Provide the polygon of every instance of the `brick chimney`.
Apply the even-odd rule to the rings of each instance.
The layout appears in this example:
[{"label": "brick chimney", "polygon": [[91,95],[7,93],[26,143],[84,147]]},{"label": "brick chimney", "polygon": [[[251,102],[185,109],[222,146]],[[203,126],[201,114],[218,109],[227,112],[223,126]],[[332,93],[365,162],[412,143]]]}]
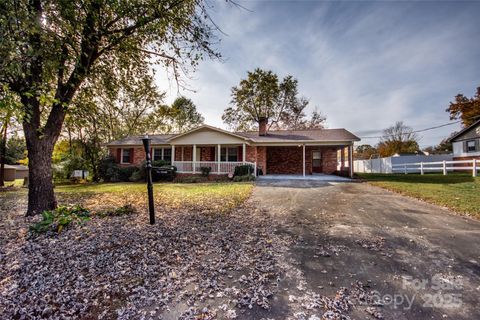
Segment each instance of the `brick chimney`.
[{"label": "brick chimney", "polygon": [[260,117],[259,120],[259,136],[266,136],[267,134],[267,130],[268,118],[266,117]]}]

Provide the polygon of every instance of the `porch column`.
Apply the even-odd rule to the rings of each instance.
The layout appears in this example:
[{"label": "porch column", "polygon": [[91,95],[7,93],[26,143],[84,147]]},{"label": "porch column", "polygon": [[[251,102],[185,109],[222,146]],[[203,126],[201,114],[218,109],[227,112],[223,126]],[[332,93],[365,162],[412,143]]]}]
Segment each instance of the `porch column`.
[{"label": "porch column", "polygon": [[244,142],[243,144],[242,157],[243,159],[242,160],[244,164],[246,161],[246,145]]},{"label": "porch column", "polygon": [[217,146],[217,172],[219,175],[220,171],[220,167],[221,153],[221,146],[219,143]]},{"label": "porch column", "polygon": [[192,155],[193,163],[193,174],[197,173],[196,172],[196,144],[194,144],[193,147]]},{"label": "porch column", "polygon": [[353,142],[349,147],[348,151],[349,153],[349,172],[350,178],[353,178],[353,172],[354,174],[353,165]]},{"label": "porch column", "polygon": [[304,178],[306,174],[305,170],[306,172],[305,154],[306,154],[305,151],[305,144],[303,144],[302,147],[302,151],[303,167],[303,174]]},{"label": "porch column", "polygon": [[172,145],[171,158],[171,164],[174,165],[175,157],[175,145]]}]

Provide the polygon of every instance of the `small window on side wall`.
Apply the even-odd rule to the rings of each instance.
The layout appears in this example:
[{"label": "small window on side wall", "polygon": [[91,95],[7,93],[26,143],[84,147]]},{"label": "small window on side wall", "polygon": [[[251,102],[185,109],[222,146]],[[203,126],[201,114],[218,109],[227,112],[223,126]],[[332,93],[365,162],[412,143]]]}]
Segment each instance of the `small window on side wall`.
[{"label": "small window on side wall", "polygon": [[466,151],[469,152],[475,152],[476,150],[476,144],[475,140],[468,140],[470,141],[466,141]]},{"label": "small window on side wall", "polygon": [[122,149],[121,159],[121,163],[126,164],[132,163],[131,162],[131,150],[129,149]]}]

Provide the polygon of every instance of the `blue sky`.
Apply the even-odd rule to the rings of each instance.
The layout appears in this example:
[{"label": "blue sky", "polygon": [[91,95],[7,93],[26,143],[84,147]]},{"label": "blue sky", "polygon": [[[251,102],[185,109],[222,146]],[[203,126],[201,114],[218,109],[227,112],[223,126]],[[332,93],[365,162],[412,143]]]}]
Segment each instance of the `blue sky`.
[{"label": "blue sky", "polygon": [[[225,34],[217,47],[224,57],[222,61],[204,60],[186,83],[195,92],[180,90],[180,94],[184,94],[193,100],[210,125],[226,128],[221,119],[221,115],[230,102],[230,89],[246,76],[246,72],[257,67],[274,70],[280,77],[290,74],[298,79],[300,94],[310,99],[310,110],[316,108],[327,116],[327,126],[331,128],[344,127],[361,136],[379,135],[381,130],[397,121],[403,121],[416,130],[449,122],[448,114],[444,110],[459,91],[470,97],[480,83],[480,2],[425,2],[409,1],[399,2],[329,1],[238,1],[246,10],[218,1],[212,13],[213,18]],[[420,146],[434,145],[460,127],[456,125],[421,133]],[[177,87],[163,78],[158,78],[160,88],[167,91],[169,103],[177,96]],[[376,139],[363,139],[364,143],[376,144]]]}]

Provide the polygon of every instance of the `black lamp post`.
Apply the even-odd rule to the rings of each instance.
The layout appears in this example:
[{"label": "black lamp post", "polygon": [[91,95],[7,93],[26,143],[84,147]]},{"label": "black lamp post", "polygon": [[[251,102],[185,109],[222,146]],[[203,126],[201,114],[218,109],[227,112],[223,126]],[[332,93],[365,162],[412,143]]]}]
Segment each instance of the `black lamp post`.
[{"label": "black lamp post", "polygon": [[147,188],[148,193],[149,211],[150,223],[151,225],[155,224],[155,217],[154,206],[153,191],[152,176],[151,172],[152,170],[152,166],[150,150],[150,143],[151,139],[147,135],[142,139],[146,155],[146,166]]}]

